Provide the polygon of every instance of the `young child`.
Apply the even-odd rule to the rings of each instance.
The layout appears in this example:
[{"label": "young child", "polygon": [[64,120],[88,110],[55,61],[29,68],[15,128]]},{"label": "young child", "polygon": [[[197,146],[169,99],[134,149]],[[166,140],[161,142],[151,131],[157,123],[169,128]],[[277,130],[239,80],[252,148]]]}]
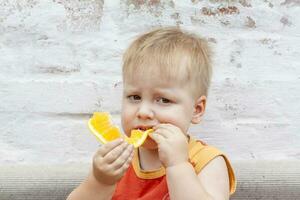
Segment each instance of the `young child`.
[{"label": "young child", "polygon": [[101,146],[94,156],[92,169],[90,174],[84,182],[69,195],[68,200],[84,199],[88,200],[97,199],[132,200],[136,199],[145,200],[163,200],[167,199],[176,200],[208,200],[226,200],[235,190],[235,177],[231,166],[225,155],[217,149],[202,142],[191,138],[188,134],[190,124],[199,124],[205,111],[208,90],[212,73],[210,55],[210,50],[205,40],[177,28],[168,27],[157,29],[142,35],[133,42],[126,51],[123,58],[123,94],[121,118],[123,131],[129,136],[131,129],[140,129],[145,130],[151,128],[155,130],[140,148],[135,149],[124,141],[116,140]]}]

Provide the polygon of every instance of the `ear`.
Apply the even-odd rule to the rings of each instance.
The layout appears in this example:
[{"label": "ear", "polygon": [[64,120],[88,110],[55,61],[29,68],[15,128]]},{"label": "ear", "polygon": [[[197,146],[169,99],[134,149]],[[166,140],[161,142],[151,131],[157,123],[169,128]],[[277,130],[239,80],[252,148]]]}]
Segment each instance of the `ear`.
[{"label": "ear", "polygon": [[196,99],[194,107],[193,115],[192,116],[191,123],[196,124],[200,123],[201,120],[203,115],[204,115],[206,106],[206,96],[201,96],[197,99]]}]

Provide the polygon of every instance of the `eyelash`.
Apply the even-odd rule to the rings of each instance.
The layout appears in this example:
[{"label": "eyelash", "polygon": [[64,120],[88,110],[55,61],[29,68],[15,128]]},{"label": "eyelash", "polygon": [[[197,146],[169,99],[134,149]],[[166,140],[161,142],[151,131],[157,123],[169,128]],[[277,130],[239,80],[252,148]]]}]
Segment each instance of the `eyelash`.
[{"label": "eyelash", "polygon": [[137,101],[138,100],[133,98],[138,97],[140,101],[140,97],[137,95],[130,95],[126,97],[130,100],[131,100]]},{"label": "eyelash", "polygon": [[168,104],[172,102],[169,100],[169,99],[161,97],[162,98],[157,99],[160,100],[164,100],[162,101],[167,100],[167,102],[161,102],[164,104]]},{"label": "eyelash", "polygon": [[[126,97],[129,98],[127,99],[134,101],[138,101],[142,98],[138,95],[130,95]],[[158,103],[160,100],[164,101],[160,103],[167,104],[172,103],[172,101],[166,98],[161,97],[160,96],[157,100]],[[166,101],[168,102],[163,102]],[[139,99],[136,99],[137,98]]]}]

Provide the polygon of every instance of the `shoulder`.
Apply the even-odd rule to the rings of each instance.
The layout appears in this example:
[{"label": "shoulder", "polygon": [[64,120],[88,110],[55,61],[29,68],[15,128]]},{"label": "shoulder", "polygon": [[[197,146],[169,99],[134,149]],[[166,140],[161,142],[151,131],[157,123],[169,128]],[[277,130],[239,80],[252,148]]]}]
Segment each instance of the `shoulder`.
[{"label": "shoulder", "polygon": [[212,160],[218,156],[222,155],[223,156],[224,155],[221,151],[214,147],[208,145],[202,141],[193,139],[191,138],[189,142],[189,159],[195,170],[197,174]]},{"label": "shoulder", "polygon": [[212,186],[212,188],[217,188],[216,185],[220,184],[226,189],[227,193],[229,187],[229,193],[231,194],[235,193],[236,183],[234,172],[229,160],[223,152],[218,149],[203,142],[198,140],[190,139],[189,146],[189,159],[194,168],[196,173],[197,173],[199,178],[203,184]]}]

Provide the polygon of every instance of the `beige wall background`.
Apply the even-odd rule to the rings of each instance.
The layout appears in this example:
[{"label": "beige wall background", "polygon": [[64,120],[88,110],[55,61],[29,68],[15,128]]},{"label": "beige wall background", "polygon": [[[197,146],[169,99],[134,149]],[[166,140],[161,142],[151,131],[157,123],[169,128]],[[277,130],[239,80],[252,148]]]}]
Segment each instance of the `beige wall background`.
[{"label": "beige wall background", "polygon": [[119,124],[120,102],[122,85],[121,78],[121,57],[124,50],[136,35],[153,27],[163,25],[176,25],[199,34],[208,39],[215,52],[213,81],[210,92],[206,116],[201,124],[191,127],[190,132],[196,137],[223,150],[233,160],[247,160],[256,159],[271,160],[300,159],[300,17],[300,0],[212,0],[208,1],[194,0],[187,1],[163,0],[83,0],[22,0],[16,1],[0,0],[0,164],[13,163],[56,163],[89,162],[99,145],[87,128],[87,120],[94,111],[108,111],[113,114],[115,122]]}]

